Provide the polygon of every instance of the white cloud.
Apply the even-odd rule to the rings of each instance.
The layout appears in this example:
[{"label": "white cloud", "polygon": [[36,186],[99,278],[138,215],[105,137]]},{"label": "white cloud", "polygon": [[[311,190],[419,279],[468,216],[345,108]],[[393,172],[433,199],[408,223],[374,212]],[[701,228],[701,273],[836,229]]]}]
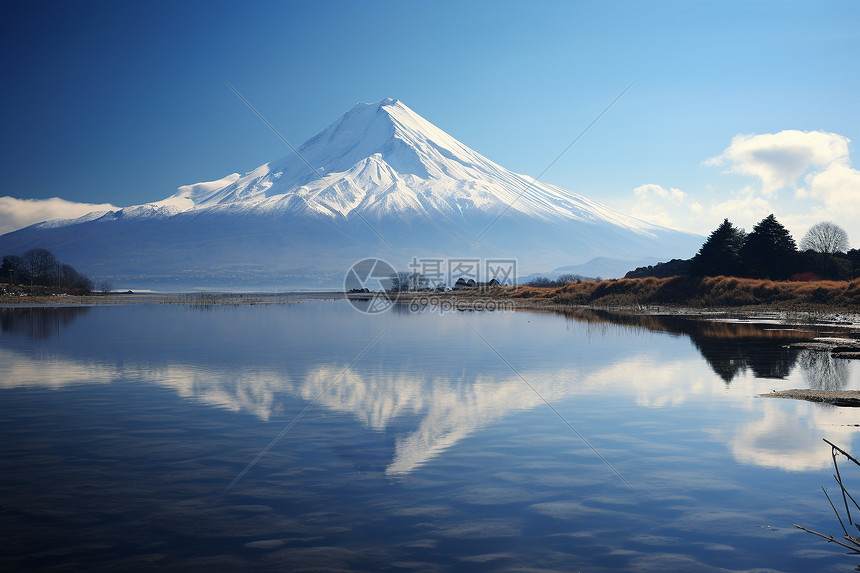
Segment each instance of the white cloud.
[{"label": "white cloud", "polygon": [[52,219],[67,219],[80,217],[94,211],[105,211],[118,209],[110,204],[95,204],[71,202],[57,197],[43,200],[29,199],[19,199],[3,195],[0,199],[0,234],[4,234],[33,224]]},{"label": "white cloud", "polygon": [[778,211],[769,200],[761,196],[751,187],[747,186],[740,190],[732,193],[728,199],[711,205],[709,209],[712,219],[720,221],[726,217],[738,226],[750,230],[753,225],[769,214]]},{"label": "white cloud", "polygon": [[722,154],[705,161],[707,165],[727,165],[729,172],[751,175],[760,179],[762,183],[762,193],[768,195],[786,187],[795,187],[799,178],[811,168],[825,168],[834,163],[843,162],[847,164],[849,152],[848,145],[851,140],[838,134],[820,131],[803,132],[796,130],[784,130],[777,133],[753,135],[740,134],[734,137]]},{"label": "white cloud", "polygon": [[[801,237],[810,226],[822,220],[832,220],[847,229],[857,228],[860,224],[860,171],[851,167],[849,139],[839,134],[821,131],[803,132],[795,130],[787,130],[772,134],[737,135],[720,156],[708,160],[706,164],[717,165],[728,164],[728,171],[756,176],[761,182],[760,191],[749,187],[732,194],[732,198],[713,205],[710,211],[729,218],[742,226],[748,226],[773,212],[791,231],[795,238]],[[796,189],[793,197],[777,198],[775,191],[790,187]]]},{"label": "white cloud", "polygon": [[658,225],[670,228],[676,227],[676,218],[666,210],[661,208],[657,203],[648,201],[636,203],[629,212],[633,217]]},{"label": "white cloud", "polygon": [[806,179],[807,188],[810,196],[823,202],[827,208],[839,212],[854,214],[860,214],[860,171],[852,168],[845,162],[835,162],[822,171],[810,174]]},{"label": "white cloud", "polygon": [[668,199],[675,204],[680,204],[686,199],[686,194],[679,189],[675,188],[666,189],[660,185],[656,184],[645,184],[634,189],[634,194],[638,197],[644,199],[651,195],[664,199]]},{"label": "white cloud", "polygon": [[690,213],[699,213],[703,207],[697,202],[688,203],[688,195],[678,188],[665,188],[659,184],[649,183],[635,188],[633,192],[637,200],[630,208],[631,215],[640,219],[656,224],[668,227],[685,226]]},{"label": "white cloud", "polygon": [[[860,171],[852,167],[848,138],[834,132],[785,130],[775,133],[737,135],[720,155],[707,160],[704,165],[726,166],[726,172],[754,176],[759,183],[731,191],[707,184],[701,192],[691,193],[650,183],[637,187],[622,209],[641,219],[661,225],[707,234],[725,218],[748,230],[771,212],[787,227],[798,241],[812,224],[828,219],[848,230],[860,228]],[[782,189],[793,189],[793,193],[777,194]]]}]

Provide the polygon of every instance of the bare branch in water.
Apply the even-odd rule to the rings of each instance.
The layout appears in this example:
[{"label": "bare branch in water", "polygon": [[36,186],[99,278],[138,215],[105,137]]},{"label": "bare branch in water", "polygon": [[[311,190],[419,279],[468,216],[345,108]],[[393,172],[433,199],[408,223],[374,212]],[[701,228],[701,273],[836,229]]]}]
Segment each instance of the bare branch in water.
[{"label": "bare branch in water", "polygon": [[[842,493],[843,501],[847,515],[849,520],[849,524],[854,525],[860,530],[860,523],[853,523],[850,512],[847,500],[850,499],[857,509],[860,510],[860,506],[844,485],[838,466],[837,452],[842,454],[859,466],[860,462],[855,458],[828,440],[824,439],[827,444],[831,446],[831,453],[835,470],[834,479],[839,486]],[[844,533],[844,540],[850,542],[853,546],[838,540],[831,535],[825,535],[797,524],[794,524],[797,528],[825,539],[829,542],[833,542],[854,552],[860,554],[860,538],[854,537],[848,534],[846,527],[835,505],[824,487],[821,488],[835,513]],[[860,565],[856,568],[860,572]]]},{"label": "bare branch in water", "polygon": [[823,441],[830,445],[834,449],[846,456],[846,457],[860,467],[860,461],[859,461],[845,451],[826,439],[823,439]]},{"label": "bare branch in water", "polygon": [[836,455],[836,450],[834,446],[831,451],[834,466],[836,473],[836,480],[840,487],[842,494],[843,501],[849,523],[853,525],[849,507],[848,507],[846,495],[846,490],[842,483],[841,477],[838,466]]},{"label": "bare branch in water", "polygon": [[847,531],[841,518],[826,490],[826,489],[822,487],[822,491],[823,491],[836,515],[843,530],[846,536],[848,535]]},{"label": "bare branch in water", "polygon": [[794,526],[809,533],[816,535],[825,539],[829,542],[833,542],[846,548],[856,553],[860,553],[860,549],[858,547],[854,547],[844,543],[838,540],[832,536],[825,535],[809,529],[795,523]]},{"label": "bare branch in water", "polygon": [[[835,475],[833,476],[837,483],[843,490],[845,494],[852,502],[859,511],[860,509],[860,505],[853,497],[841,481],[841,478]],[[860,524],[854,523],[855,527],[860,528]]]}]

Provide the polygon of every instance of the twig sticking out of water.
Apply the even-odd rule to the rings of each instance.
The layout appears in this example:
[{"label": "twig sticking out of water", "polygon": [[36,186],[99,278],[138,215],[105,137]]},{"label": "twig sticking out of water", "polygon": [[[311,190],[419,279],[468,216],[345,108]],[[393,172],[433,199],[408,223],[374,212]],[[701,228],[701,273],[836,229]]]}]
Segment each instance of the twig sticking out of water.
[{"label": "twig sticking out of water", "polygon": [[860,461],[859,461],[845,451],[826,439],[822,440],[829,445],[835,450],[844,455],[851,461],[855,463],[856,465],[860,466]]},{"label": "twig sticking out of water", "polygon": [[798,524],[794,524],[794,526],[802,530],[812,534],[816,535],[825,539],[829,542],[837,543],[837,544],[846,548],[856,553],[860,553],[860,548],[841,542],[832,536],[825,535],[809,529]]},{"label": "twig sticking out of water", "polygon": [[[847,489],[843,487],[843,484],[841,480],[841,476],[834,475],[833,476],[837,483],[842,488],[844,493],[852,502],[858,510],[860,510],[860,506]],[[857,527],[860,531],[860,524],[854,523],[855,527]]]},{"label": "twig sticking out of water", "polygon": [[825,488],[821,488],[825,495],[833,510],[836,515],[841,527],[842,527],[844,534],[845,532],[845,537],[848,537],[848,534],[844,524],[836,508],[827,492]]},{"label": "twig sticking out of water", "polygon": [[[860,506],[844,485],[838,466],[837,453],[842,454],[857,465],[860,466],[860,462],[855,458],[828,440],[824,439],[827,444],[831,446],[831,453],[836,474],[833,476],[841,491],[845,510],[849,524],[856,526],[860,531],[860,524],[855,524],[852,520],[848,503],[849,498],[858,510],[860,510]],[[827,491],[822,486],[822,490],[836,515],[844,534],[843,539],[850,543],[843,543],[831,535],[826,535],[796,524],[794,526],[809,533],[816,535],[825,539],[829,542],[833,542],[850,550],[855,553],[860,554],[860,538],[849,535],[842,518]],[[860,566],[856,569],[860,570]]]},{"label": "twig sticking out of water", "polygon": [[[835,477],[836,481],[840,486],[842,494],[843,502],[846,512],[849,523],[853,525],[852,519],[847,501],[847,492],[845,487],[843,486],[841,476],[839,472],[838,465],[836,459],[837,451],[834,449],[832,449],[831,453],[833,460],[836,473]],[[847,536],[847,530],[846,533]]]}]

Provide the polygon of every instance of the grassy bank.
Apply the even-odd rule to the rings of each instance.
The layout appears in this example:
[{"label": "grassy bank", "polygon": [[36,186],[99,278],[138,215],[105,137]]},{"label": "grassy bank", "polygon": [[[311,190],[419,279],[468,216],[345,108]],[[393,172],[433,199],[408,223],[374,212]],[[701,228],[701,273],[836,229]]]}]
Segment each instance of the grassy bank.
[{"label": "grassy bank", "polygon": [[457,296],[487,296],[563,306],[605,306],[614,307],[652,305],[666,305],[693,308],[717,308],[755,306],[763,306],[786,310],[842,310],[856,312],[860,309],[860,279],[849,281],[816,281],[806,282],[761,280],[719,276],[702,278],[686,277],[623,279],[599,281],[585,281],[554,287],[535,287],[499,288],[481,292],[476,289],[469,293],[460,290]]}]

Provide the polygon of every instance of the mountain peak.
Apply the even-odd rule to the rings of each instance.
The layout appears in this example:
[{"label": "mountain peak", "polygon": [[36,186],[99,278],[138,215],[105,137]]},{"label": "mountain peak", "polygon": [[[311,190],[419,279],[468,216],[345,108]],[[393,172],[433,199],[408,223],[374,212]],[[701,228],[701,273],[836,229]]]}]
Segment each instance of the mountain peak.
[{"label": "mountain peak", "polygon": [[374,218],[391,215],[408,218],[418,215],[432,219],[464,216],[469,213],[491,216],[508,211],[546,220],[608,221],[639,233],[652,233],[654,226],[621,214],[583,197],[543,183],[534,184],[530,178],[509,171],[476,152],[425,119],[397,99],[387,97],[376,103],[358,103],[337,120],[301,146],[298,152],[261,166],[238,179],[224,180],[220,189],[211,184],[199,185],[201,192],[181,194],[181,207],[194,209],[230,205],[240,209],[281,209],[284,204],[297,205],[319,215],[350,218],[357,211],[361,217]]}]

